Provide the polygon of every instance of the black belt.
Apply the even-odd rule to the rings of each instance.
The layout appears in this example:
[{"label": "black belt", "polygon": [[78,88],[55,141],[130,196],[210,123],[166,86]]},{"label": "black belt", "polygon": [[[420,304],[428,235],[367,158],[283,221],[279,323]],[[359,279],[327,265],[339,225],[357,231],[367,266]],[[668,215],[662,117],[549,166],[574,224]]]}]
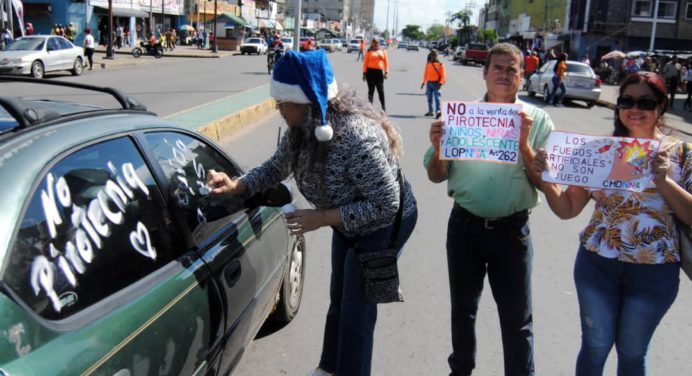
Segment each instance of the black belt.
[{"label": "black belt", "polygon": [[482,224],[485,229],[493,229],[499,227],[522,225],[528,220],[528,210],[524,210],[516,212],[508,216],[496,218],[486,218],[477,216],[455,202],[454,206],[454,210],[458,212],[466,218],[470,219],[471,222]]}]

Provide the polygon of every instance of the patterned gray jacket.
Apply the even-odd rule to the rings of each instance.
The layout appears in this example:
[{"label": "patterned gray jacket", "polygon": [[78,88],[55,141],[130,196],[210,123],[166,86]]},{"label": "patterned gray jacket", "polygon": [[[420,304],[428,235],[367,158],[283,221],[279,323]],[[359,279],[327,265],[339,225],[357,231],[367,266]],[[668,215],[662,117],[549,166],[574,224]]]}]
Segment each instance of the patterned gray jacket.
[{"label": "patterned gray jacket", "polygon": [[[257,192],[288,178],[292,172],[300,191],[317,209],[326,209],[339,208],[344,226],[340,230],[347,236],[367,234],[393,223],[399,206],[399,185],[397,180],[398,164],[393,155],[384,129],[372,119],[360,115],[349,114],[332,117],[329,122],[334,130],[333,138],[329,143],[323,168],[310,170],[307,153],[301,152],[298,158],[298,166],[290,172],[289,132],[285,133],[275,154],[261,165],[253,169],[241,178],[252,195]],[[405,183],[404,210],[403,218],[414,212],[416,202],[409,185]]]}]

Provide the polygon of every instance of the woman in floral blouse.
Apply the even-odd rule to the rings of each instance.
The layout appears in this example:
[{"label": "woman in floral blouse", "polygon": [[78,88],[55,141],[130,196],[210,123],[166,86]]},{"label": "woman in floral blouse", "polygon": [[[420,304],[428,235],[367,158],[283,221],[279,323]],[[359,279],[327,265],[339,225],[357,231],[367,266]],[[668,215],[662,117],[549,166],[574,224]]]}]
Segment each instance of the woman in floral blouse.
[{"label": "woman in floral blouse", "polygon": [[[661,130],[664,113],[669,105],[664,81],[659,75],[649,72],[638,72],[628,76],[622,83],[615,113],[615,127],[613,136],[658,139],[662,144],[651,165],[653,178],[644,192],[585,188],[571,185],[563,192],[557,184],[542,182],[542,189],[552,210],[562,219],[572,218],[578,215],[592,198],[595,202],[595,208],[589,223],[580,235],[580,246],[574,268],[574,277],[579,300],[582,331],[582,343],[576,366],[576,375],[602,375],[604,364],[614,343],[618,356],[618,375],[645,375],[647,350],[656,327],[675,299],[678,291],[680,258],[679,248],[679,235],[675,225],[674,216],[687,224],[692,224],[692,154],[689,147],[685,149],[682,142],[664,134]],[[535,171],[544,171],[547,167],[545,151],[540,150],[532,167]]]}]

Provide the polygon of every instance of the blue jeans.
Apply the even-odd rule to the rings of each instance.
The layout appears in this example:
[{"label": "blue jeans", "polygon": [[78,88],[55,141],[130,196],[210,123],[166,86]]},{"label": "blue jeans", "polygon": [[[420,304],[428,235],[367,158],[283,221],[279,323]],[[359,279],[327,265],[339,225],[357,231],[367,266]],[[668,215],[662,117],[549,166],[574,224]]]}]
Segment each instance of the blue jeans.
[{"label": "blue jeans", "polygon": [[574,277],[578,295],[582,332],[582,343],[576,366],[576,376],[597,376],[602,375],[605,362],[614,343],[618,354],[618,365],[617,376],[641,376],[646,375],[647,354],[650,341],[658,324],[677,296],[679,281],[679,263],[655,264],[633,264],[607,258],[586,250],[583,246],[579,249],[574,268]]},{"label": "blue jeans", "polygon": [[534,375],[532,314],[531,295],[532,246],[529,231],[527,211],[518,212],[500,221],[487,222],[455,204],[449,219],[447,237],[447,256],[452,310],[451,319],[453,352],[448,359],[451,370],[451,376],[470,375],[475,367],[476,344],[475,327],[476,315],[486,273],[497,305],[502,336],[505,375],[520,376]]},{"label": "blue jeans", "polygon": [[[426,94],[428,106],[428,112],[432,113],[440,112],[441,109],[440,104],[440,96],[441,98],[440,89],[441,85],[436,82],[426,82]],[[434,99],[436,111],[433,112],[433,99]]]},{"label": "blue jeans", "polygon": [[[374,330],[377,317],[377,305],[364,303],[363,287],[356,255],[356,242],[359,252],[385,249],[389,244],[393,225],[391,225],[366,235],[355,238],[348,238],[335,230],[332,239],[332,270],[330,286],[330,304],[326,319],[322,353],[319,367],[328,372],[351,376],[370,376],[371,366]],[[397,240],[397,249],[400,251],[412,232],[417,220],[417,211],[403,218]]]},{"label": "blue jeans", "polygon": [[[548,100],[548,104],[562,104],[566,92],[566,88],[564,82],[560,80],[557,76],[552,76],[552,82],[553,86],[551,94]],[[557,101],[555,100],[555,96],[559,87],[560,91],[560,95]]]}]

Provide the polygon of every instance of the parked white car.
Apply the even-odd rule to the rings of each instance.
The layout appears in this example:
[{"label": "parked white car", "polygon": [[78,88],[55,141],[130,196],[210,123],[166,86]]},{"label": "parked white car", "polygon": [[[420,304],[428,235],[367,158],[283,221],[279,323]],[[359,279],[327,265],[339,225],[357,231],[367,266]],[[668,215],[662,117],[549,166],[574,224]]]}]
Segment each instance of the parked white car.
[{"label": "parked white car", "polygon": [[245,39],[243,43],[241,44],[240,49],[241,55],[246,53],[250,54],[254,53],[258,54],[266,54],[268,49],[267,42],[262,38],[258,38],[254,37]]},{"label": "parked white car", "polygon": [[285,38],[281,38],[281,40],[284,46],[285,50],[293,50],[294,42],[293,38],[289,37],[283,37]]},{"label": "parked white car", "polygon": [[325,51],[330,52],[340,51],[341,49],[341,44],[339,40],[337,39],[321,39],[323,40],[319,40],[317,44],[318,48],[324,49]]},{"label": "parked white car", "polygon": [[[565,78],[565,84],[566,90],[564,98],[585,101],[588,107],[593,107],[599,98],[602,91],[600,78],[596,75],[589,65],[575,61],[566,61],[567,67]],[[545,101],[547,102],[553,87],[552,78],[554,74],[553,70],[557,60],[551,60],[546,63],[534,74],[530,77],[527,89],[528,94],[531,98],[538,92],[542,93]]]},{"label": "parked white car", "polygon": [[84,61],[84,48],[76,46],[63,37],[50,35],[35,35],[17,38],[4,50],[0,51],[0,74],[14,74],[25,75],[30,74],[36,78],[43,78],[46,72],[61,71],[66,70],[77,76],[82,74]]}]

